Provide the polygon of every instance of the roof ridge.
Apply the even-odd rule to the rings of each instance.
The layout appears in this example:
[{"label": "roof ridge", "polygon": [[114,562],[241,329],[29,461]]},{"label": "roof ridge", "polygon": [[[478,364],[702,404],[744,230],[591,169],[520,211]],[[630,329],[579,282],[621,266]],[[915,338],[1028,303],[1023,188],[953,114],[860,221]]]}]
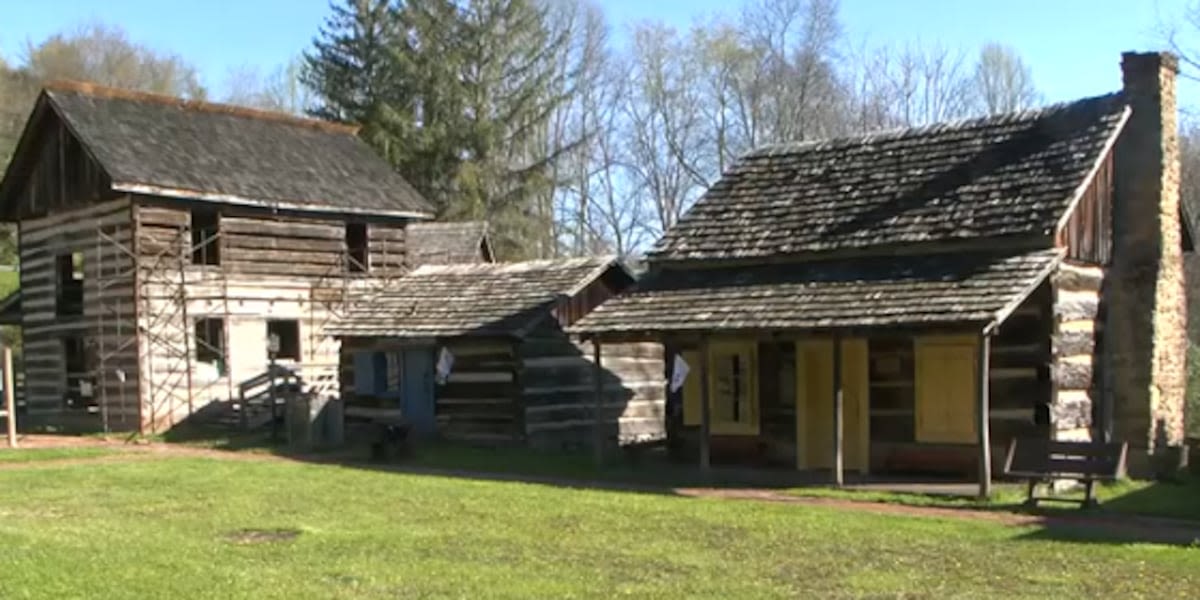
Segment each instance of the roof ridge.
[{"label": "roof ridge", "polygon": [[302,117],[286,113],[247,107],[238,105],[183,98],[164,94],[132,90],[101,85],[91,82],[71,80],[54,80],[44,84],[44,91],[70,92],[98,98],[123,100],[172,106],[186,111],[203,112],[228,115],[314,129],[331,133],[356,135],[360,126],[336,123],[318,119]]},{"label": "roof ridge", "polygon": [[821,149],[828,149],[854,145],[859,145],[973,128],[984,125],[1000,125],[1037,118],[1041,118],[1083,103],[1117,99],[1123,95],[1118,91],[1100,95],[1059,102],[1039,107],[1004,113],[943,121],[919,126],[890,128],[857,135],[835,137],[793,142],[785,142],[765,145],[747,152],[742,158],[756,158]]}]

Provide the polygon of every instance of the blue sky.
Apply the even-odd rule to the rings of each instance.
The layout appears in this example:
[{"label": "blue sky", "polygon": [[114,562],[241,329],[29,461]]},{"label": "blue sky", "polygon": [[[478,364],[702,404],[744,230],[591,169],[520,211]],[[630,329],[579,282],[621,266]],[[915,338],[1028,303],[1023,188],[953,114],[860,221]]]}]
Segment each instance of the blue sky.
[{"label": "blue sky", "polygon": [[[841,0],[841,19],[847,41],[898,44],[913,42],[973,50],[985,41],[1000,41],[1015,47],[1033,67],[1035,80],[1049,102],[1108,92],[1119,88],[1119,53],[1124,50],[1161,47],[1158,25],[1180,15],[1187,0]],[[219,97],[221,85],[229,69],[252,64],[269,71],[307,47],[328,11],[328,0],[0,0],[0,55],[14,63],[28,40],[38,41],[52,33],[94,19],[124,27],[133,40],[183,56],[199,68],[205,83]],[[722,11],[736,10],[737,3],[726,0],[601,0],[617,34],[640,20],[659,20],[682,29]],[[1184,104],[1197,102],[1190,86],[1183,90]],[[1200,48],[1200,31],[1195,37]]]}]

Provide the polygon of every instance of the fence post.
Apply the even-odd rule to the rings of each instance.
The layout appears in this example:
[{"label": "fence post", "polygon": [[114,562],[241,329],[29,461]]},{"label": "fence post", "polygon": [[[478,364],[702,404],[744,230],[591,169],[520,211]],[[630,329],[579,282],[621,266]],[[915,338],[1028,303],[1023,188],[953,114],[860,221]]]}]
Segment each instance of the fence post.
[{"label": "fence post", "polygon": [[10,347],[4,346],[2,351],[3,361],[3,392],[6,415],[8,448],[17,448],[15,395],[12,352]]}]

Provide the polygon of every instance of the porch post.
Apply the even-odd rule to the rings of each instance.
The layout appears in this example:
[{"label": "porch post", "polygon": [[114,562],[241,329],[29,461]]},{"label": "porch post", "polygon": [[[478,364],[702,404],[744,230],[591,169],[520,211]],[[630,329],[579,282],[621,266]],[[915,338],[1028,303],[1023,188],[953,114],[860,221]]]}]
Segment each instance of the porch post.
[{"label": "porch post", "polygon": [[979,448],[979,460],[978,473],[980,498],[989,498],[991,491],[991,459],[989,405],[989,387],[990,335],[985,334],[980,336],[979,347],[977,382],[978,389],[977,396],[977,441]]},{"label": "porch post", "polygon": [[601,344],[598,338],[592,337],[593,351],[593,383],[594,387],[593,426],[594,461],[597,466],[602,466],[604,459],[604,430],[603,407],[603,374]]},{"label": "porch post", "polygon": [[842,340],[840,336],[835,336],[833,344],[833,443],[833,483],[839,487],[844,485],[844,399],[842,379]]},{"label": "porch post", "polygon": [[701,425],[699,451],[700,469],[707,472],[710,468],[710,411],[709,368],[708,337],[701,337],[699,349],[700,360],[699,377],[700,375]]}]

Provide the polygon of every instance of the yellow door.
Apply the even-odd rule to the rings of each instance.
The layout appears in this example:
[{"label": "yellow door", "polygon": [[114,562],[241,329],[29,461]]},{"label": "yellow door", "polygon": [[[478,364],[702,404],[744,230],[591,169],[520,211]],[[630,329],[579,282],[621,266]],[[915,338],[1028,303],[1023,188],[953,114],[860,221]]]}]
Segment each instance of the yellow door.
[{"label": "yellow door", "polygon": [[[801,469],[810,468],[833,468],[833,342],[828,340],[806,340],[797,343],[796,359],[797,387],[797,467]],[[869,465],[869,394],[867,341],[862,339],[849,339],[842,342],[843,428],[844,468],[867,472]]]},{"label": "yellow door", "polygon": [[968,444],[976,442],[977,342],[975,336],[926,336],[917,339],[915,345],[916,441],[930,443],[948,443]]}]

